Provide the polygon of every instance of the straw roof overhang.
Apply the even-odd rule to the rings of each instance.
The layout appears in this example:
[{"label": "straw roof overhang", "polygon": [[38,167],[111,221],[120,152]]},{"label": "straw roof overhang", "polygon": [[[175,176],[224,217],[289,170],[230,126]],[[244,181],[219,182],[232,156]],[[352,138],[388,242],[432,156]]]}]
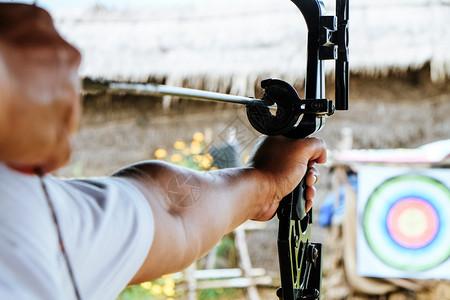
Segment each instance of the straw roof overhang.
[{"label": "straw roof overhang", "polygon": [[[303,80],[306,61],[306,27],[300,12],[289,0],[212,1],[195,2],[174,6],[162,3],[140,10],[109,10],[98,7],[82,12],[61,12],[55,14],[55,21],[62,35],[81,49],[83,56],[81,75],[88,78],[121,81],[146,82],[151,78],[162,78],[165,83],[178,85],[187,80],[202,80],[203,85],[216,86],[219,82],[228,81],[227,85],[235,87],[235,93],[245,92],[259,78],[267,76],[283,78],[290,81]],[[350,0],[350,64],[352,72],[373,75],[381,75],[395,70],[402,72],[412,68],[419,68],[429,62],[432,80],[442,80],[450,76],[450,28],[446,23],[450,14],[450,0]],[[325,1],[328,14],[334,14],[334,1]],[[326,71],[331,74],[334,65],[326,63]]]}]

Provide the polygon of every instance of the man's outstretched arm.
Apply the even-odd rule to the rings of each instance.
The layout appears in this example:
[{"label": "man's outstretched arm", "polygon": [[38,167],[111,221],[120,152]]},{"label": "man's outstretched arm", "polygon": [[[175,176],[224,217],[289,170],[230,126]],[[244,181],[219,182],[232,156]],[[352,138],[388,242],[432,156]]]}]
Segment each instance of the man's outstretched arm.
[{"label": "man's outstretched arm", "polygon": [[262,137],[245,167],[206,172],[199,172],[156,161],[145,162],[133,165],[121,170],[114,175],[129,179],[144,193],[152,209],[155,220],[155,228],[153,244],[143,265],[131,282],[136,283],[152,280],[166,274],[182,270],[203,256],[227,233],[248,220],[270,220],[274,215],[279,203],[284,196],[293,190],[307,171],[307,188],[306,192],[309,206],[315,194],[313,185],[317,180],[319,174],[313,162],[324,163],[326,159],[325,143],[318,139],[293,140],[282,137]]}]

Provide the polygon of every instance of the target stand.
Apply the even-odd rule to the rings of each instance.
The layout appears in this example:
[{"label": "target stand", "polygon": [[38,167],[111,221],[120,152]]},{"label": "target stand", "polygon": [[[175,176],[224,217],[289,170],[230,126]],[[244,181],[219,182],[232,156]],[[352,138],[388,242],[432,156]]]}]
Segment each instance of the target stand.
[{"label": "target stand", "polygon": [[375,277],[411,278],[426,279],[430,278],[443,279],[450,279],[450,169],[430,169],[383,167],[366,166],[359,170],[358,175],[357,242],[357,269],[360,276]]}]

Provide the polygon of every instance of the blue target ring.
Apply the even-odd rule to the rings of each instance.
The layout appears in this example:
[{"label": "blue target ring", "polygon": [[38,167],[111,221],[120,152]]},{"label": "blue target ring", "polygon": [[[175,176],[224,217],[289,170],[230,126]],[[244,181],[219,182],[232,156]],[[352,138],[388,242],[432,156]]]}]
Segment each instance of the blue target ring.
[{"label": "blue target ring", "polygon": [[363,217],[363,226],[364,234],[370,248],[381,261],[394,268],[407,271],[423,271],[428,270],[440,264],[450,257],[450,221],[445,218],[444,214],[450,210],[450,192],[447,186],[435,179],[426,176],[406,174],[394,177],[387,180],[378,186],[370,196],[365,207]]}]

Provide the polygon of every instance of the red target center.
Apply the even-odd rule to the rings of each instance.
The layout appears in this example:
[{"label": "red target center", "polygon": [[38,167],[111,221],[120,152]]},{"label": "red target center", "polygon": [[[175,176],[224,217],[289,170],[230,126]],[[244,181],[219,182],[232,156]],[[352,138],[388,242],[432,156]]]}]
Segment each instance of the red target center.
[{"label": "red target center", "polygon": [[413,197],[409,197],[401,200],[395,203],[390,210],[387,217],[387,226],[392,238],[400,245],[407,248],[420,248],[425,246],[433,240],[437,233],[439,226],[438,216],[434,208],[425,200]]}]

